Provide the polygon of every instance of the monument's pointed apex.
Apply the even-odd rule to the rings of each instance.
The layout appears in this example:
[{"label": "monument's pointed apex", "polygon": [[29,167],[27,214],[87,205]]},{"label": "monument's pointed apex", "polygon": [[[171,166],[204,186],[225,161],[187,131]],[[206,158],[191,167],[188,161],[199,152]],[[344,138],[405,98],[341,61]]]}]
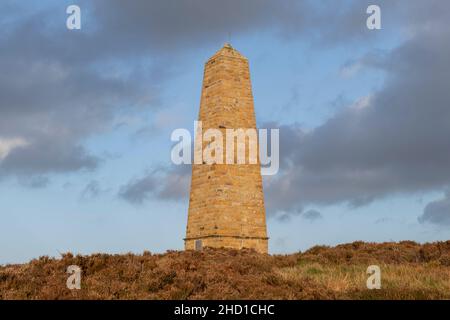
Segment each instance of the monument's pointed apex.
[{"label": "monument's pointed apex", "polygon": [[233,48],[231,44],[227,42],[227,43],[224,44],[222,48],[215,53],[211,59],[215,58],[219,56],[224,56],[240,58],[245,59],[247,58],[244,56],[238,51],[234,48]]}]

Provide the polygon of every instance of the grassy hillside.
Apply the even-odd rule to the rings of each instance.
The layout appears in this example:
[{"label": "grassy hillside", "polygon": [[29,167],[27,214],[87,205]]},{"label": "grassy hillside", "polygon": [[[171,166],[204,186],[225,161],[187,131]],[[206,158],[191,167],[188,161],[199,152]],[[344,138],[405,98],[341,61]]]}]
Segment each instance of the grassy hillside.
[{"label": "grassy hillside", "polygon": [[[262,255],[249,250],[206,249],[201,252],[180,252],[170,251],[164,254],[152,254],[146,251],[141,255],[128,254],[122,255],[97,254],[89,256],[74,256],[69,253],[58,259],[42,257],[23,265],[0,266],[0,299],[450,299],[450,241],[421,245],[407,240],[406,242],[377,244],[358,242],[332,247],[317,246],[305,252],[287,255]],[[373,264],[380,265],[382,274],[382,290],[368,290],[366,286],[366,268]],[[80,291],[66,289],[66,268],[70,265],[78,265],[83,271]]]}]

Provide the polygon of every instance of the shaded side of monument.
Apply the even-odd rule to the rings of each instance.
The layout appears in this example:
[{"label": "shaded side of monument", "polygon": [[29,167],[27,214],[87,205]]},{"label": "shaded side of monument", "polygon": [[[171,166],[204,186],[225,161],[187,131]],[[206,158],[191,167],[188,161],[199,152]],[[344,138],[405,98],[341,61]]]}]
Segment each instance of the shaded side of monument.
[{"label": "shaded side of monument", "polygon": [[[251,248],[262,253],[268,253],[268,242],[260,162],[257,154],[257,163],[231,164],[211,164],[201,162],[193,165],[187,228],[186,232],[185,245],[186,250],[198,250],[204,247],[221,247],[238,249]],[[221,131],[225,140],[226,134],[226,129],[256,129],[256,123],[248,60],[228,44],[227,44],[208,60],[205,66],[199,115],[199,119],[202,123],[202,132],[211,129],[216,129]],[[245,148],[248,156],[249,148],[247,138]],[[224,143],[224,159],[227,151]],[[204,148],[205,142],[199,144]],[[238,148],[236,142],[234,151]]]}]

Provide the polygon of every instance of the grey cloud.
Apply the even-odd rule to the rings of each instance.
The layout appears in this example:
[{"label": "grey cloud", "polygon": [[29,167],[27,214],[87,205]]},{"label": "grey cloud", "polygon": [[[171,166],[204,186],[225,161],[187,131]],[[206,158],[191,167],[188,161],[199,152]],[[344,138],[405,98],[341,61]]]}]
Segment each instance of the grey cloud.
[{"label": "grey cloud", "polygon": [[[64,18],[59,26],[55,20],[59,11],[65,19],[65,7],[60,8],[57,4],[42,6],[43,9],[29,9],[23,4],[8,1],[1,4],[2,14],[0,24],[4,27],[0,43],[0,115],[0,139],[20,139],[26,143],[19,148],[12,148],[0,162],[0,178],[8,176],[18,176],[21,180],[34,175],[38,177],[59,173],[95,169],[100,163],[99,157],[91,154],[83,145],[84,140],[92,135],[108,129],[117,111],[138,106],[148,106],[154,99],[154,91],[149,83],[148,68],[140,68],[139,62],[130,63],[128,73],[121,74],[117,55],[113,52],[109,54],[107,63],[99,60],[94,46],[83,47],[85,34],[78,34],[65,29]],[[83,50],[89,53],[83,55]]]},{"label": "grey cloud", "polygon": [[31,175],[52,172],[57,172],[76,171],[82,169],[86,169],[91,170],[97,167],[99,159],[86,153],[85,149],[80,146],[61,143],[59,144],[46,140],[36,142],[29,147],[15,149],[0,163],[0,169],[8,172],[14,172],[21,175]]},{"label": "grey cloud", "polygon": [[445,198],[435,201],[431,202],[427,204],[422,215],[417,219],[421,223],[429,223],[433,224],[446,226],[450,226],[450,194],[447,194]]},{"label": "grey cloud", "polygon": [[122,187],[119,192],[119,197],[131,203],[136,204],[142,204],[146,200],[152,197],[157,187],[157,182],[156,178],[150,175],[144,177],[130,181],[128,184]]},{"label": "grey cloud", "polygon": [[24,176],[19,179],[20,184],[27,187],[34,189],[38,189],[46,187],[50,182],[48,178],[44,176],[36,176],[28,177]]},{"label": "grey cloud", "polygon": [[207,44],[221,45],[230,35],[237,37],[243,34],[260,33],[267,31],[276,31],[286,34],[307,35],[306,28],[308,24],[314,24],[314,18],[320,15],[316,7],[309,1],[286,0],[281,2],[276,2],[269,0],[231,0],[227,1],[213,0],[191,1],[135,1],[128,4],[118,0],[105,0],[95,2],[93,11],[103,30],[108,30],[112,33],[101,38],[102,46],[108,50],[129,50],[126,46],[118,48],[118,43],[132,44],[131,50],[139,49],[154,52],[163,52],[171,55],[180,50],[184,51],[197,47],[202,47]]},{"label": "grey cloud", "polygon": [[91,180],[85,187],[82,191],[80,195],[80,200],[92,200],[98,197],[103,193],[106,191],[101,188],[101,187],[99,182],[95,180]]},{"label": "grey cloud", "polygon": [[[26,10],[19,11],[20,4],[3,5],[3,9],[16,13],[19,17],[19,23],[9,23],[8,34],[23,40],[11,43],[9,52],[23,51],[24,56],[31,59],[34,55],[47,56],[51,60],[70,60],[75,63],[98,61],[114,58],[119,59],[132,57],[140,61],[151,53],[151,59],[164,61],[164,55],[175,56],[181,53],[210,44],[221,45],[227,38],[229,33],[238,36],[255,32],[261,32],[274,29],[289,30],[306,34],[304,25],[314,20],[309,17],[319,15],[318,10],[308,1],[303,2],[291,0],[276,2],[268,0],[232,0],[228,1],[210,0],[181,0],[157,1],[135,0],[131,2],[125,2],[118,0],[100,0],[96,1],[82,0],[77,3],[82,8],[83,19],[82,30],[75,32],[68,32],[64,25],[66,3],[56,3],[52,6],[48,6],[30,15],[25,14]],[[47,46],[37,46],[39,40],[44,40]],[[62,22],[60,28],[55,27],[56,20]],[[8,19],[4,17],[2,24]]]},{"label": "grey cloud", "polygon": [[[357,1],[349,8],[345,6],[338,10],[334,4],[324,5],[321,10],[310,1],[299,2],[288,10],[288,2],[278,2],[274,7],[263,1],[256,3],[248,2],[241,12],[245,13],[252,6],[252,15],[245,14],[245,21],[237,21],[242,15],[227,15],[228,5],[234,6],[232,2],[222,2],[219,16],[203,16],[212,10],[199,11],[186,8],[186,20],[182,20],[186,28],[182,32],[178,23],[168,26],[165,47],[187,42],[186,34],[192,43],[214,41],[218,34],[224,33],[230,20],[239,28],[249,32],[257,32],[266,26],[271,26],[287,37],[305,37],[304,30],[308,30],[308,37],[322,44],[347,43],[356,39],[372,41],[389,32],[389,27],[400,26],[410,34],[403,44],[389,52],[372,52],[355,61],[361,68],[368,67],[383,70],[386,74],[386,81],[383,87],[368,99],[366,104],[360,103],[339,112],[327,122],[310,132],[304,132],[299,125],[281,125],[281,172],[279,176],[265,178],[266,203],[269,215],[285,219],[290,213],[301,214],[305,205],[347,203],[351,206],[361,206],[391,194],[435,190],[441,188],[450,183],[450,152],[447,139],[450,135],[450,98],[448,89],[450,60],[449,35],[446,17],[450,6],[440,1],[423,2],[419,1],[397,2],[379,1],[382,9],[383,31],[376,33],[365,29],[365,10],[370,1]],[[132,196],[136,194],[139,201],[151,196],[185,195],[186,192],[161,191],[168,186],[156,186],[154,176],[148,176],[128,186]],[[156,11],[160,14],[166,11],[171,2],[166,2]],[[209,29],[202,24],[212,17],[215,23],[208,22]],[[155,44],[163,41],[158,33],[155,37]],[[295,16],[300,7],[302,12],[296,21]],[[145,30],[142,24],[138,29]]]},{"label": "grey cloud", "polygon": [[301,214],[301,217],[304,219],[311,221],[311,222],[319,220],[323,218],[322,214],[319,211],[311,209]]},{"label": "grey cloud", "polygon": [[385,54],[362,59],[364,66],[383,70],[387,74],[384,86],[373,94],[366,104],[355,105],[340,111],[325,123],[310,132],[304,132],[299,125],[281,126],[281,172],[278,177],[266,179],[266,194],[272,210],[297,212],[304,205],[347,203],[351,206],[361,206],[383,197],[401,193],[413,193],[440,190],[450,184],[450,150],[449,146],[450,128],[450,59],[450,31],[442,14],[433,12],[439,9],[450,14],[450,5],[442,2],[432,13],[430,4],[426,3],[428,10],[423,10],[424,6],[412,1],[406,10],[413,16],[419,17],[410,38],[397,48]]},{"label": "grey cloud", "polygon": [[119,193],[119,197],[133,204],[141,204],[150,199],[174,201],[187,198],[189,194],[189,189],[191,174],[191,166],[182,165],[180,166],[174,166],[167,168],[158,168],[140,178],[133,179],[127,184],[121,187]]},{"label": "grey cloud", "polygon": [[0,137],[24,138],[28,143],[21,152],[11,152],[0,165],[0,175],[19,175],[23,173],[42,175],[95,168],[99,160],[83,147],[83,141],[94,134],[108,129],[118,110],[133,106],[156,107],[158,100],[156,87],[176,69],[177,57],[193,50],[200,50],[211,44],[218,45],[226,39],[229,32],[235,37],[254,33],[273,32],[289,38],[307,38],[335,44],[365,38],[366,28],[357,27],[365,17],[363,2],[356,1],[349,11],[331,2],[319,7],[315,1],[230,0],[174,1],[132,1],[106,0],[90,1],[84,0],[77,3],[82,9],[82,31],[68,31],[65,27],[65,9],[69,2],[46,2],[41,6],[15,1],[3,1],[1,5],[0,73]]},{"label": "grey cloud", "polygon": [[[386,75],[384,86],[370,97],[340,111],[325,123],[310,132],[304,132],[300,125],[281,125],[281,172],[277,177],[265,177],[266,204],[269,215],[286,220],[290,214],[302,214],[304,206],[314,204],[321,205],[347,203],[351,206],[361,206],[392,194],[436,190],[450,184],[450,150],[447,145],[450,134],[450,92],[448,88],[450,69],[450,36],[446,18],[450,12],[450,5],[441,1],[378,2],[382,9],[383,30],[374,33],[365,29],[365,11],[370,1],[358,1],[349,6],[336,7],[335,3],[325,3],[319,11],[316,2],[247,2],[236,15],[225,14],[237,5],[232,1],[220,3],[210,2],[201,10],[197,7],[184,7],[185,16],[172,25],[173,15],[165,20],[167,34],[149,34],[156,47],[169,48],[179,45],[189,47],[188,42],[192,44],[214,42],[218,35],[229,31],[241,33],[273,29],[286,37],[306,37],[323,45],[347,44],[354,40],[371,41],[389,33],[389,29],[400,26],[409,36],[400,46],[389,52],[372,52],[352,62],[362,68],[369,67],[384,71]],[[159,185],[153,174],[129,183],[120,194],[131,201],[141,202],[150,197],[168,198],[186,195],[188,191],[174,192],[177,182]],[[170,1],[146,11],[151,5],[144,4],[136,10],[165,17],[164,13],[170,12]],[[157,19],[142,20],[136,33],[151,29],[153,23],[163,24]],[[113,23],[116,12],[106,12],[107,21]],[[129,30],[118,30],[120,37],[130,32]]]},{"label": "grey cloud", "polygon": [[136,1],[125,3],[119,0],[101,0],[93,2],[81,1],[80,6],[88,8],[90,17],[96,21],[98,37],[87,37],[83,40],[86,46],[101,44],[101,53],[112,51],[125,53],[148,52],[161,52],[171,55],[194,48],[198,48],[213,44],[217,46],[228,39],[229,34],[236,38],[242,35],[272,33],[285,40],[307,39],[311,43],[329,47],[356,41],[374,41],[389,33],[388,29],[399,24],[398,13],[405,10],[404,6],[416,7],[420,5],[409,1],[405,6],[398,2],[379,0],[378,4],[382,7],[384,24],[386,28],[375,33],[366,28],[366,8],[374,2],[367,0],[352,0],[345,4],[340,4],[330,0],[319,4],[313,0],[285,0],[281,1],[263,0],[230,0],[226,1],[216,0],[200,0]]},{"label": "grey cloud", "polygon": [[[83,146],[83,141],[95,133],[108,129],[116,113],[131,106],[152,107],[157,98],[153,84],[162,82],[173,70],[174,58],[192,50],[199,51],[212,44],[216,46],[226,39],[229,32],[234,37],[268,31],[289,39],[307,39],[325,46],[348,44],[352,41],[373,41],[389,33],[389,27],[401,25],[411,32],[411,38],[398,48],[377,59],[362,58],[361,65],[384,70],[388,76],[385,86],[375,94],[367,108],[350,108],[338,114],[312,132],[304,132],[296,125],[281,127],[281,174],[265,181],[267,212],[292,212],[301,213],[305,205],[347,202],[356,207],[392,193],[431,190],[450,184],[448,137],[450,133],[449,83],[450,53],[448,18],[450,5],[442,1],[378,1],[382,8],[383,30],[373,33],[365,28],[367,1],[353,1],[351,6],[339,6],[334,0],[318,5],[316,1],[233,0],[229,1],[79,1],[83,11],[83,30],[71,33],[65,29],[65,4],[56,2],[36,12],[23,11],[18,1],[2,2],[0,45],[0,137],[25,139],[29,144],[11,151],[0,163],[0,175],[34,175],[40,177],[47,174],[96,169],[100,160]],[[187,196],[190,170],[181,173],[179,169],[153,172],[122,187],[118,195],[132,203],[141,203],[150,198],[171,199]]]},{"label": "grey cloud", "polygon": [[271,1],[159,1],[138,1],[126,2],[115,0],[111,1],[82,1],[78,3],[82,9],[82,31],[68,31],[65,26],[67,2],[48,2],[41,6],[12,1],[3,1],[1,5],[0,64],[0,138],[19,138],[27,142],[24,146],[12,150],[0,163],[0,177],[11,175],[36,175],[40,176],[95,168],[98,164],[98,157],[89,153],[83,146],[83,141],[94,134],[108,129],[118,111],[126,107],[138,106],[153,107],[157,98],[153,84],[160,84],[173,65],[174,56],[201,47],[210,42],[221,43],[227,32],[242,33],[263,28],[268,25],[271,12],[288,12]]}]

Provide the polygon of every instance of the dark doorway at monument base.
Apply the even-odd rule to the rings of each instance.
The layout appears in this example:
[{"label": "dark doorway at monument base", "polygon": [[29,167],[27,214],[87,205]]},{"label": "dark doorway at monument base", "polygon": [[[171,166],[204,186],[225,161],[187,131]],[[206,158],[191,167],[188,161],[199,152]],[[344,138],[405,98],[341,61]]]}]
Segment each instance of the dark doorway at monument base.
[{"label": "dark doorway at monument base", "polygon": [[202,240],[196,240],[195,243],[195,250],[197,251],[201,251],[203,249]]}]

